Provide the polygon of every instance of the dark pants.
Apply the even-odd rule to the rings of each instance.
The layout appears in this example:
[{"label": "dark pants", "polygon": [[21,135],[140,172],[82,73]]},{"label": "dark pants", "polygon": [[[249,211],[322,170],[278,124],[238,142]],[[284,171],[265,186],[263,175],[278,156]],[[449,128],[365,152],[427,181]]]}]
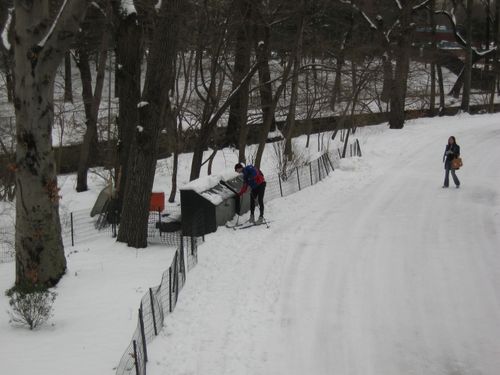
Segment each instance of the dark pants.
[{"label": "dark pants", "polygon": [[447,187],[449,186],[449,177],[450,171],[452,176],[454,182],[456,186],[460,186],[460,182],[457,176],[456,175],[455,170],[451,168],[451,161],[446,161],[445,164],[445,175],[444,186]]},{"label": "dark pants", "polygon": [[260,214],[263,218],[264,212],[264,204],[263,200],[265,191],[266,183],[267,182],[263,182],[263,183],[259,185],[254,189],[253,188],[251,192],[250,207],[251,214],[253,215],[255,210],[255,201],[258,200]]}]

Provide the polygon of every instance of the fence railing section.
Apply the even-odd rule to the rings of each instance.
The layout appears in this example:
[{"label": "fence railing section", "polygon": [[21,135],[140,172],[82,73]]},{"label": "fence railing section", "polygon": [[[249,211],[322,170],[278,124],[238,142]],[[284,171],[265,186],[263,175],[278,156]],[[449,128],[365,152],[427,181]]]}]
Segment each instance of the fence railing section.
[{"label": "fence railing section", "polygon": [[279,197],[283,197],[297,192],[305,188],[315,184],[322,180],[334,170],[333,164],[329,158],[328,154],[325,153],[317,159],[303,166],[292,169],[285,175],[270,175],[266,174],[266,188],[265,201],[271,200]]},{"label": "fence railing section", "polygon": [[168,270],[163,273],[160,285],[150,288],[146,294],[142,297],[138,313],[138,321],[137,326],[130,343],[122,357],[117,367],[116,374],[119,375],[131,374],[136,375],[146,375],[146,365],[148,361],[147,350],[147,346],[159,333],[162,329],[165,317],[175,309],[180,291],[184,286],[186,279],[186,273],[197,264],[197,257],[198,239],[193,237],[183,237],[178,231],[177,236],[180,244],[176,251],[171,265]]}]

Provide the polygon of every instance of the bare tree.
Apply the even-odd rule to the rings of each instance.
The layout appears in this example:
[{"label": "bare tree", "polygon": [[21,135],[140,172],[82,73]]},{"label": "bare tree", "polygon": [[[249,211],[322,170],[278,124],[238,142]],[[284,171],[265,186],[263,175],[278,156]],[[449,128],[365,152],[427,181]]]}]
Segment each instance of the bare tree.
[{"label": "bare tree", "polygon": [[[235,4],[235,13],[234,18],[236,38],[235,42],[234,65],[232,79],[232,90],[236,89],[240,84],[242,79],[249,70],[251,62],[252,30],[251,23],[252,1],[246,0],[237,0]],[[229,116],[227,126],[227,139],[229,143],[235,146],[239,144],[240,139],[246,144],[248,102],[249,102],[249,89],[248,83],[240,89],[229,109]],[[244,162],[245,156],[240,154],[239,161]],[[245,132],[244,136],[240,137],[241,132]]]},{"label": "bare tree", "polygon": [[[82,95],[84,103],[86,118],[86,129],[83,141],[81,145],[77,176],[77,181],[76,192],[88,191],[87,178],[91,155],[95,154],[98,140],[97,129],[98,115],[103,91],[109,44],[110,44],[110,31],[105,29],[103,33],[97,55],[97,72],[94,90],[92,94],[92,76],[90,68],[89,51],[86,46],[81,46],[77,51],[76,58],[81,77],[82,85]],[[111,16],[109,1],[106,1],[108,15]],[[96,27],[92,23],[89,27]]]},{"label": "bare tree", "polygon": [[292,150],[292,133],[294,128],[298,95],[298,88],[300,65],[302,58],[303,37],[306,20],[305,19],[305,4],[303,0],[297,13],[298,20],[297,21],[297,43],[294,49],[293,63],[291,85],[291,93],[287,118],[286,120],[285,135],[285,145],[284,152],[287,160],[291,161],[293,153]]},{"label": "bare tree", "polygon": [[153,35],[147,59],[147,68],[144,86],[140,103],[138,103],[139,117],[131,147],[127,170],[128,176],[125,187],[118,241],[124,242],[133,247],[140,248],[147,246],[147,229],[149,213],[149,203],[155,172],[158,150],[158,141],[161,129],[164,128],[166,115],[171,109],[169,94],[173,90],[175,71],[175,62],[178,46],[178,27],[182,20],[181,0],[164,0],[159,8],[157,17],[154,21]]},{"label": "bare tree", "polygon": [[[226,73],[223,67],[223,62],[226,57],[227,47],[229,18],[226,14],[228,9],[211,9],[205,4],[201,11],[196,51],[195,88],[198,97],[202,104],[201,114],[199,118],[199,128],[198,133],[193,143],[193,157],[191,167],[190,180],[194,180],[200,176],[204,152],[210,143],[217,149],[217,143],[214,137],[214,130],[222,116],[229,107],[239,96],[243,89],[248,88],[248,83],[258,68],[258,64],[253,64],[241,77],[238,84],[234,86],[229,94],[224,94],[224,82]],[[215,30],[210,27],[214,25],[220,25]],[[213,36],[207,39],[208,34]]]},{"label": "bare tree", "polygon": [[16,163],[16,285],[33,285],[40,284],[49,286],[57,283],[66,270],[66,261],[62,241],[59,214],[59,195],[51,133],[53,122],[53,91],[56,72],[65,53],[74,39],[87,8],[88,0],[66,0],[52,13],[50,0],[42,0],[34,2],[15,1],[15,22],[14,55],[16,128],[17,138]]},{"label": "bare tree", "polygon": [[114,13],[116,42],[115,48],[116,56],[116,92],[119,99],[119,104],[117,124],[118,130],[118,158],[116,170],[116,186],[118,205],[117,209],[121,210],[128,173],[128,163],[131,146],[138,120],[138,110],[137,105],[140,101],[141,91],[141,66],[144,50],[144,40],[143,29],[146,22],[147,14],[138,14],[141,10],[136,11],[124,9],[121,2],[114,0],[112,1]]}]

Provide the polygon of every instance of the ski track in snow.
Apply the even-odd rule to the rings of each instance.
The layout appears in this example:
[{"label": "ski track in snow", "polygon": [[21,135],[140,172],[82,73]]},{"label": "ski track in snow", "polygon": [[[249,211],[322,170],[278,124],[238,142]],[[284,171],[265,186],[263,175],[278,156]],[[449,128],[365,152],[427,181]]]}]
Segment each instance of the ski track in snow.
[{"label": "ski track in snow", "polygon": [[[498,169],[500,129],[478,123],[471,127],[467,117],[432,132],[433,137],[425,136],[425,120],[392,134],[393,140],[383,142],[387,149],[377,150],[373,145],[366,159],[353,167],[364,169],[361,173],[349,173],[348,169],[338,170],[326,180],[297,194],[267,204],[266,211],[273,220],[270,230],[263,226],[244,231],[221,228],[199,249],[199,264],[189,275],[175,312],[167,318],[163,333],[150,346],[149,374],[242,374],[439,375],[498,375],[500,370],[500,310],[499,201],[500,174]],[[458,172],[462,188],[441,189],[444,172],[440,159],[451,130],[461,146],[465,166]],[[367,142],[376,142],[377,134],[374,129]],[[308,211],[306,218],[296,214]]]}]

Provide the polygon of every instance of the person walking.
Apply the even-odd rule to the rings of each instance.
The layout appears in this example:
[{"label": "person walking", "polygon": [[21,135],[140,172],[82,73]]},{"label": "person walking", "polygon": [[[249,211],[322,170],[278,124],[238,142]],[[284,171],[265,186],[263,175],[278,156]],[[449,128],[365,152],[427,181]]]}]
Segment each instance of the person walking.
[{"label": "person walking", "polygon": [[[266,183],[263,173],[257,168],[252,165],[248,165],[244,167],[241,163],[237,163],[234,168],[237,173],[243,174],[243,179],[244,183],[238,194],[240,198],[247,190],[249,186],[251,188],[250,211],[251,212],[249,222],[259,224],[264,221],[264,198]],[[255,221],[254,213],[255,211],[255,201],[258,200],[259,208],[259,217],[257,221]]]},{"label": "person walking", "polygon": [[443,188],[449,188],[449,175],[451,171],[451,173],[453,180],[457,188],[461,187],[460,186],[460,182],[456,174],[455,169],[452,168],[452,160],[460,156],[460,146],[456,142],[455,136],[450,136],[447,143],[443,157],[444,166],[445,170],[445,177],[444,181]]}]

